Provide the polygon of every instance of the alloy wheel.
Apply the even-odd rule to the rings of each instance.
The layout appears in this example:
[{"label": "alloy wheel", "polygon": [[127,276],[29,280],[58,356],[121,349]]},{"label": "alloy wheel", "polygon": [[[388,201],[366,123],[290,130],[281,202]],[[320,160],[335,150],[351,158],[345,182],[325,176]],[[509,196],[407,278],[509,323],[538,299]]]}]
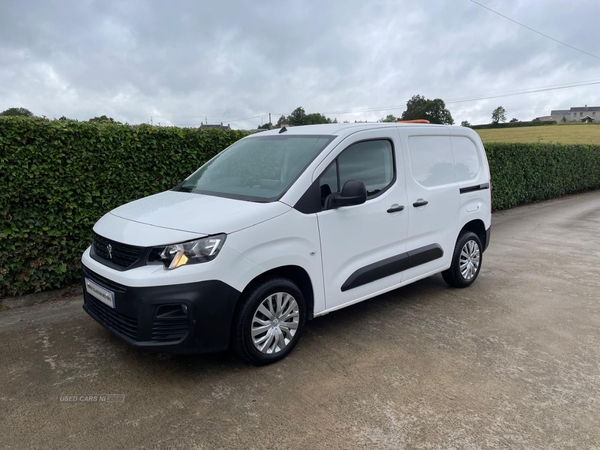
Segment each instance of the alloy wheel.
[{"label": "alloy wheel", "polygon": [[300,316],[298,304],[296,300],[291,294],[284,292],[277,292],[268,296],[261,302],[256,310],[252,319],[251,330],[252,341],[257,350],[264,354],[275,354],[280,352],[286,348],[292,340],[298,329]]},{"label": "alloy wheel", "polygon": [[464,245],[461,251],[459,266],[462,277],[466,280],[470,280],[476,275],[479,268],[481,256],[479,246],[475,240],[469,240]]}]

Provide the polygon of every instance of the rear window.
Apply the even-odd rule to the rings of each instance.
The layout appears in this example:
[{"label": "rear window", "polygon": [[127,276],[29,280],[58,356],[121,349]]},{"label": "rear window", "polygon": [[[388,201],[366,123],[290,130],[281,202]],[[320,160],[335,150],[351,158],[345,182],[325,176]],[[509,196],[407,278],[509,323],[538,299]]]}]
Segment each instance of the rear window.
[{"label": "rear window", "polygon": [[454,160],[449,136],[411,136],[408,140],[409,154],[412,173],[415,180],[423,186],[428,187],[438,186],[453,183],[455,182],[454,169]]},{"label": "rear window", "polygon": [[469,138],[460,136],[452,136],[451,138],[452,148],[454,156],[456,181],[459,182],[472,180],[478,176],[480,169],[480,164],[477,147],[475,145]]}]

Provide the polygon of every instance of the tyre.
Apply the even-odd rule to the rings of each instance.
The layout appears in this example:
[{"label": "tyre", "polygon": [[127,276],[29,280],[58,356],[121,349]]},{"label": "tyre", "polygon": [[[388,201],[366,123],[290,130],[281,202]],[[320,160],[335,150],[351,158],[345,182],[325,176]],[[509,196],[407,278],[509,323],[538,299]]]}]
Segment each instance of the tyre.
[{"label": "tyre", "polygon": [[479,238],[474,232],[466,232],[460,235],[456,243],[450,268],[442,273],[443,279],[451,286],[461,288],[470,286],[476,279],[481,269],[483,253],[482,251],[483,247]]},{"label": "tyre", "polygon": [[283,278],[272,278],[262,282],[251,288],[244,296],[240,307],[234,319],[233,330],[233,347],[239,357],[250,364],[263,365],[276,362],[286,357],[294,348],[301,336],[305,322],[305,300],[299,288],[291,280]]}]

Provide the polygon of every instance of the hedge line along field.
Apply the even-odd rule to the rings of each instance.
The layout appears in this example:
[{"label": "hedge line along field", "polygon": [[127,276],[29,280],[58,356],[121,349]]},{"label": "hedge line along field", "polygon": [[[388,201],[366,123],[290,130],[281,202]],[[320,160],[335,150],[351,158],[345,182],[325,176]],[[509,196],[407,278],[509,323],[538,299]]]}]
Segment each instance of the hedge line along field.
[{"label": "hedge line along field", "polygon": [[1,117],[0,125],[0,297],[57,288],[71,283],[79,277],[81,252],[91,243],[92,226],[103,214],[124,203],[172,188],[212,157],[231,144],[246,135],[246,132],[203,129],[102,124],[72,121],[52,121],[34,118]]},{"label": "hedge line along field", "polygon": [[[0,298],[61,287],[80,279],[80,256],[90,243],[93,225],[103,214],[124,203],[172,188],[208,160],[235,141],[245,136],[244,132],[95,123],[4,117],[0,121]],[[501,209],[587,190],[600,188],[600,146],[583,145],[490,143],[485,146],[492,174],[494,209]]]},{"label": "hedge line along field", "polygon": [[532,143],[552,143],[575,144],[600,145],[600,124],[562,124],[560,125],[554,125],[518,128],[484,129],[479,129],[475,130],[480,136],[484,143],[493,142]]},{"label": "hedge line along field", "polygon": [[588,190],[600,189],[600,145],[582,145],[517,143],[486,143],[485,147],[491,173],[492,187],[492,202],[494,210],[500,210],[523,204],[550,199]]}]

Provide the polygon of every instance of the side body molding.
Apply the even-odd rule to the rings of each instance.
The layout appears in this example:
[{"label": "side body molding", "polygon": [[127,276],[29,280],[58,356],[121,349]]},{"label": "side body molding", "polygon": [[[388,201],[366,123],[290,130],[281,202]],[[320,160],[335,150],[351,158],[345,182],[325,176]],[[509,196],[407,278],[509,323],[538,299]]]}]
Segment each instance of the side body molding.
[{"label": "side body molding", "polygon": [[359,269],[352,274],[344,283],[341,288],[343,292],[366,284],[377,280],[406,270],[442,257],[444,253],[440,245],[436,244],[431,244],[399,255],[382,260]]}]

